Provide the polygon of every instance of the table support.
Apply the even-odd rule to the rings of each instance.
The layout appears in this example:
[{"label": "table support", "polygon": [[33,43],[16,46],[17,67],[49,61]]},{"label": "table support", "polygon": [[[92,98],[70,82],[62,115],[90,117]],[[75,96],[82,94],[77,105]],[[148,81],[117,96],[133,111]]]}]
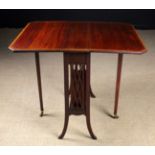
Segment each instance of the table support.
[{"label": "table support", "polygon": [[96,97],[92,90],[91,85],[90,88],[90,95],[92,98],[96,98]]},{"label": "table support", "polygon": [[123,58],[123,54],[118,54],[118,58],[117,73],[116,87],[115,94],[115,98],[114,113],[114,118],[119,118],[119,116],[117,114],[118,108],[119,96],[120,88],[121,76],[122,68]]},{"label": "table support", "polygon": [[[92,90],[91,85],[90,88],[90,97],[95,98],[96,98],[96,97]],[[70,88],[69,90],[69,95],[70,93]]]},{"label": "table support", "polygon": [[44,112],[43,103],[42,91],[41,78],[40,67],[40,63],[39,52],[37,52],[36,51],[35,56],[36,70],[37,76],[38,90],[39,94],[40,108],[41,112],[40,116],[42,117]]},{"label": "table support", "polygon": [[[62,139],[64,136],[66,132],[69,120],[69,116],[72,115],[80,115],[84,114],[86,117],[86,121],[88,130],[90,134],[93,139],[96,139],[96,137],[93,132],[91,127],[90,118],[90,53],[64,53],[64,81],[65,101],[65,114],[64,127],[61,134],[60,133],[59,139]],[[69,84],[69,72],[71,77],[70,81],[70,86]]]}]

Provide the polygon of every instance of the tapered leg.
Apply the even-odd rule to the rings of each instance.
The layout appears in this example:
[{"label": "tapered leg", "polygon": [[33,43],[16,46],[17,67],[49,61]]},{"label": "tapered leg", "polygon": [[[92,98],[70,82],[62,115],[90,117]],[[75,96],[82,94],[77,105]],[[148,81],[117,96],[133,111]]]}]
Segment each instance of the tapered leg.
[{"label": "tapered leg", "polygon": [[69,81],[68,76],[69,74],[67,61],[65,61],[65,54],[64,57],[64,84],[65,98],[65,113],[64,126],[62,132],[58,138],[61,139],[63,138],[66,132],[68,126],[69,116],[69,92],[70,94],[69,85]]},{"label": "tapered leg", "polygon": [[93,139],[97,139],[97,138],[93,132],[90,121],[90,112],[87,111],[86,121],[88,130],[90,135],[92,138]]},{"label": "tapered leg", "polygon": [[90,121],[90,58],[87,56],[86,62],[87,66],[86,76],[86,80],[85,83],[86,81],[85,88],[85,92],[86,90],[85,94],[86,92],[85,101],[86,107],[85,105],[86,109],[86,120],[87,126],[89,133],[93,139],[97,139],[97,138],[93,132]]},{"label": "tapered leg", "polygon": [[123,56],[123,54],[118,54],[118,59],[117,74],[116,87],[115,94],[115,98],[114,113],[114,118],[118,118],[117,112],[118,110],[119,94],[120,90],[121,74],[122,70]]},{"label": "tapered leg", "polygon": [[36,70],[37,76],[38,90],[39,94],[40,108],[41,112],[40,116],[42,117],[44,112],[43,103],[42,91],[41,80],[40,65],[39,53],[37,52],[36,51],[35,56]]},{"label": "tapered leg", "polygon": [[96,97],[92,90],[91,85],[90,88],[90,95],[92,98],[96,98]]}]

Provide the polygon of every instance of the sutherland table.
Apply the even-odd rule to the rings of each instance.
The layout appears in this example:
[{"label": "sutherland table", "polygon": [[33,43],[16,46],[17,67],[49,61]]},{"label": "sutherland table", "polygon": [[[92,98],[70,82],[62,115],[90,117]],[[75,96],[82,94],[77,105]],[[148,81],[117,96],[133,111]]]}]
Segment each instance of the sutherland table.
[{"label": "sutherland table", "polygon": [[90,120],[90,96],[95,97],[91,89],[90,84],[90,61],[91,53],[109,53],[118,54],[117,78],[116,83],[115,101],[114,108],[114,118],[118,118],[117,113],[119,94],[121,75],[122,66],[123,58],[123,54],[141,54],[146,52],[146,49],[135,29],[132,25],[124,23],[104,22],[78,22],[56,21],[46,21],[42,22],[32,22],[27,24],[26,26],[11,44],[9,47],[9,49],[15,52],[35,52],[35,57],[37,76],[39,95],[40,102],[41,116],[43,116],[43,104],[41,82],[40,67],[39,52],[63,52],[64,56],[64,71],[65,113],[64,127],[61,134],[58,138],[63,138],[66,132],[70,115],[79,115],[84,114],[86,117],[86,121],[89,133],[94,140],[96,137],[92,130]]}]

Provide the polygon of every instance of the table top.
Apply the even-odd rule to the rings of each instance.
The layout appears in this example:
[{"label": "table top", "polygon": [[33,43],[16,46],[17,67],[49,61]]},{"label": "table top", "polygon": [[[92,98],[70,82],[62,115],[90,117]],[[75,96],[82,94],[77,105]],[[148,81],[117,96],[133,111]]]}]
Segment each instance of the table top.
[{"label": "table top", "polygon": [[73,52],[90,52],[113,53],[120,53],[137,54],[141,54],[147,51],[141,39],[135,29],[133,25],[124,23],[110,22],[82,22],[60,21],[38,21],[34,22],[28,23],[25,27],[14,40],[10,45],[9,49],[15,52]]}]

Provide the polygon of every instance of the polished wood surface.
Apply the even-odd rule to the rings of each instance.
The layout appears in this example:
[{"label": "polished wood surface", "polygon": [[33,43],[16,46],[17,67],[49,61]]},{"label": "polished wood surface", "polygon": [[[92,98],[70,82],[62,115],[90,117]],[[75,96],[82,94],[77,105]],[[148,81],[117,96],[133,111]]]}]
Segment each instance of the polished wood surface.
[{"label": "polished wood surface", "polygon": [[10,45],[9,49],[16,52],[30,52],[45,51],[53,52],[51,51],[64,52],[93,52],[114,53],[122,53],[141,54],[147,51],[142,41],[137,33],[133,25],[123,23],[107,22],[83,22],[51,21],[45,21],[43,22],[32,22],[27,24],[26,26]]}]

